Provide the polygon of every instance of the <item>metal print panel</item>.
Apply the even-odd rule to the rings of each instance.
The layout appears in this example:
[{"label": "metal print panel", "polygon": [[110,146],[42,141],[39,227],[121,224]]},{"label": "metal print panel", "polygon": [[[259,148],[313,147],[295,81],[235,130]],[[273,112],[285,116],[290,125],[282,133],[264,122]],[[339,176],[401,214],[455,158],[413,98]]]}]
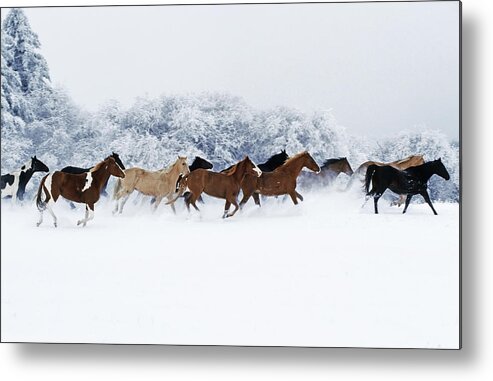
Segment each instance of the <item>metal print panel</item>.
[{"label": "metal print panel", "polygon": [[1,50],[1,340],[7,342],[410,348],[460,348],[460,3],[456,1],[427,2],[131,6],[2,8]]}]

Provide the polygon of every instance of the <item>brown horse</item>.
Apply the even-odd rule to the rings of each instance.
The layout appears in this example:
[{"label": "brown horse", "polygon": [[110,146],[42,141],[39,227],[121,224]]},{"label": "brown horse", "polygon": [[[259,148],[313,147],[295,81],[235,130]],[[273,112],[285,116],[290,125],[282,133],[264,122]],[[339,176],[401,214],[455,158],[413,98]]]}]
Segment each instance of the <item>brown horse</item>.
[{"label": "brown horse", "polygon": [[[365,162],[358,167],[351,178],[346,189],[350,189],[355,178],[360,178],[363,183],[367,170],[370,165],[383,166],[390,166],[396,169],[403,170],[416,166],[421,165],[425,163],[423,155],[412,155],[405,158],[391,162],[387,163],[378,162],[374,161],[369,161]],[[401,206],[405,202],[406,196],[401,194],[399,200],[391,204]]]},{"label": "brown horse", "polygon": [[78,221],[77,225],[82,224],[84,227],[88,221],[94,218],[94,204],[99,200],[102,188],[104,187],[111,175],[122,178],[124,178],[125,174],[114,158],[110,156],[103,161],[94,166],[90,171],[82,174],[71,174],[59,171],[49,174],[43,178],[40,184],[37,195],[36,202],[40,214],[40,218],[37,224],[38,227],[43,221],[43,213],[45,209],[51,214],[54,220],[54,226],[57,227],[57,219],[52,209],[52,204],[54,204],[60,196],[66,199],[74,202],[86,204],[85,218]]},{"label": "brown horse", "polygon": [[[196,202],[199,196],[204,192],[209,195],[218,198],[226,199],[223,218],[231,217],[236,213],[239,208],[237,197],[240,189],[240,185],[246,176],[258,177],[262,173],[247,155],[244,159],[235,165],[226,173],[221,173],[213,172],[203,169],[198,169],[190,173],[183,181],[185,180],[190,191],[190,195],[186,200],[187,209],[190,209],[190,204],[197,210]],[[235,207],[234,211],[229,214],[229,209],[232,203]]]},{"label": "brown horse", "polygon": [[[113,213],[119,212],[121,214],[124,206],[131,193],[136,190],[142,194],[155,197],[155,201],[153,204],[153,211],[155,211],[165,196],[169,200],[175,193],[179,178],[190,173],[186,157],[179,157],[174,163],[165,169],[156,171],[149,171],[139,168],[132,168],[125,170],[125,179],[119,179],[115,185],[113,198],[117,201]],[[175,211],[174,204],[170,204],[174,213]]]},{"label": "brown horse", "polygon": [[323,186],[331,186],[339,175],[339,174],[343,173],[350,177],[353,175],[353,171],[346,157],[335,158],[327,159],[321,167],[320,173],[303,172],[300,174],[299,181],[301,188],[309,188],[314,185]]},{"label": "brown horse", "polygon": [[[320,172],[320,168],[308,152],[304,151],[291,157],[282,165],[271,172],[263,172],[261,176],[257,178],[250,176],[246,176],[242,184],[243,197],[239,205],[244,205],[252,195],[278,196],[289,194],[294,204],[298,204],[297,198],[303,201],[303,197],[296,191],[297,178],[303,168],[305,167],[315,172]],[[260,201],[258,200],[258,204],[260,207]]]}]

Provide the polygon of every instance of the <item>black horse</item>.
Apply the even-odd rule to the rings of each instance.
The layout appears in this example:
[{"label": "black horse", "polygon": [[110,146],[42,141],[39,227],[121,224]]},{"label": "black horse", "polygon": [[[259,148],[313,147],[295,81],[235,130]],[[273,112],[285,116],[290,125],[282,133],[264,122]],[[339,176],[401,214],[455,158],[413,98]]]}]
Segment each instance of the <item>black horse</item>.
[{"label": "black horse", "polygon": [[1,197],[12,197],[12,201],[15,203],[17,199],[22,201],[24,196],[27,183],[29,182],[35,172],[48,172],[49,168],[34,156],[17,171],[7,174],[1,176]]},{"label": "black horse", "polygon": [[[61,171],[62,172],[73,174],[82,174],[90,171],[93,167],[85,168],[78,167],[72,166],[68,166],[61,169]],[[109,156],[112,157],[123,171],[125,168],[118,154],[114,152]],[[101,190],[101,195],[105,196],[105,197],[109,195],[106,191],[107,184],[108,182],[105,183]]]},{"label": "black horse", "polygon": [[289,157],[285,150],[282,150],[281,152],[272,156],[264,163],[257,165],[258,168],[263,172],[271,172],[286,162],[286,161]]},{"label": "black horse", "polygon": [[[438,160],[428,162],[418,166],[412,167],[402,171],[390,166],[384,166],[370,165],[367,169],[365,180],[365,187],[367,196],[373,196],[374,202],[375,213],[378,214],[378,210],[377,206],[378,200],[387,188],[395,193],[407,196],[403,213],[405,213],[413,196],[417,194],[421,194],[436,216],[437,214],[431,202],[427,189],[427,183],[433,174],[437,174],[446,180],[450,180],[450,175],[443,164],[440,157]],[[369,191],[370,181],[373,189]]]},{"label": "black horse", "polygon": [[211,169],[213,168],[213,164],[210,162],[198,156],[195,156],[195,158],[191,165],[189,167],[190,172],[191,172],[197,169]]}]

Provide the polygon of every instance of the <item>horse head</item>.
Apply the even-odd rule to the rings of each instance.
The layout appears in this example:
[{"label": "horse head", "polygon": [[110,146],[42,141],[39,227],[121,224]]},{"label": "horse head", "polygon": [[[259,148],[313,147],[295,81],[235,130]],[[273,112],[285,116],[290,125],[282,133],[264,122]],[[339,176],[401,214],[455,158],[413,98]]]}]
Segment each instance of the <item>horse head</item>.
[{"label": "horse head", "polygon": [[185,156],[178,156],[178,158],[174,164],[173,167],[178,168],[179,173],[182,175],[186,175],[190,173],[189,167],[187,161],[187,157]]},{"label": "horse head", "polygon": [[250,174],[259,177],[261,176],[262,172],[257,166],[249,157],[250,156],[246,156],[243,160],[243,161],[245,164],[245,173],[248,174]]},{"label": "horse head", "polygon": [[111,152],[113,153],[109,156],[113,157],[116,162],[121,168],[123,170],[125,170],[126,169],[121,160],[118,154],[114,152]]},{"label": "horse head", "polygon": [[265,164],[269,167],[269,170],[273,170],[285,163],[286,161],[289,157],[285,150],[282,150],[281,152],[270,157]]},{"label": "horse head", "polygon": [[[111,175],[122,178],[125,178],[125,172],[112,156],[109,156],[102,162],[106,164],[105,168]],[[96,170],[97,166],[96,167],[92,170]]]},{"label": "horse head", "polygon": [[31,168],[33,171],[34,172],[49,172],[49,168],[47,166],[34,156],[34,157],[31,158]]},{"label": "horse head", "polygon": [[450,180],[450,176],[447,170],[441,160],[441,158],[438,159],[434,161],[434,165],[435,173],[446,180]]},{"label": "horse head", "polygon": [[321,169],[318,164],[317,164],[313,158],[308,152],[309,151],[305,151],[303,154],[304,159],[303,164],[305,167],[313,171],[314,172],[319,173]]},{"label": "horse head", "polygon": [[211,169],[213,168],[213,164],[210,162],[198,156],[195,156],[194,162],[192,163],[192,167],[197,168],[207,169]]}]

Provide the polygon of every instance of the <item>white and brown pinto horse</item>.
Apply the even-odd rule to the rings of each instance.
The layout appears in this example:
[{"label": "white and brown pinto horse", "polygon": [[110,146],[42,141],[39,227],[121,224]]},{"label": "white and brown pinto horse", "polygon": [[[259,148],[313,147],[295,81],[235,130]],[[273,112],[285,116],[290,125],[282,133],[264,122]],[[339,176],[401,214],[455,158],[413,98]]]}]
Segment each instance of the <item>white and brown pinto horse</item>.
[{"label": "white and brown pinto horse", "polygon": [[[124,206],[131,193],[135,190],[144,195],[152,196],[156,199],[153,205],[153,212],[157,209],[163,198],[172,199],[176,192],[179,179],[184,176],[190,173],[189,167],[187,163],[187,157],[181,157],[179,156],[175,163],[164,169],[156,171],[148,171],[137,167],[125,169],[125,179],[118,179],[114,189],[113,199],[117,201],[113,213],[119,212],[121,214]],[[175,206],[171,204],[172,209],[175,213]]]},{"label": "white and brown pinto horse", "polygon": [[60,196],[73,202],[86,204],[85,218],[78,221],[77,225],[82,224],[84,227],[88,221],[94,219],[94,204],[99,200],[102,188],[107,182],[111,175],[122,178],[125,178],[125,173],[112,156],[94,166],[90,171],[82,174],[71,174],[59,171],[56,171],[44,177],[41,182],[38,191],[36,201],[37,206],[40,213],[40,218],[37,224],[38,227],[43,221],[43,212],[47,209],[53,218],[55,227],[57,226],[57,219],[52,209],[52,205],[57,201]]}]

